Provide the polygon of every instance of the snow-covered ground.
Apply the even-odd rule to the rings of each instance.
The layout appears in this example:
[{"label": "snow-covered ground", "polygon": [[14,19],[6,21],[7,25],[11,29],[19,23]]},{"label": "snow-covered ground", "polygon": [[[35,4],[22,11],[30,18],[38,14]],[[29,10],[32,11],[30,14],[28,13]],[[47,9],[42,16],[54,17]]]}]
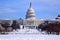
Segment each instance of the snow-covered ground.
[{"label": "snow-covered ground", "polygon": [[20,29],[20,30],[13,32],[12,32],[9,34],[4,35],[0,35],[0,40],[60,40],[60,35],[51,35],[53,34],[50,35],[46,34],[42,34],[42,33],[35,29]]}]

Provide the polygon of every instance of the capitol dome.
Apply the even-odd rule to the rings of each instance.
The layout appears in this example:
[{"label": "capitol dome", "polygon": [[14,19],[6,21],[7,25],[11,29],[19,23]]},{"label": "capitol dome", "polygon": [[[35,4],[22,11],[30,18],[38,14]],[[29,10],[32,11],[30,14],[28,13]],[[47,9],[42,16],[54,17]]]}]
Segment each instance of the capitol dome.
[{"label": "capitol dome", "polygon": [[35,20],[36,19],[35,14],[35,12],[31,5],[31,4],[30,2],[30,6],[28,10],[27,9],[26,19],[28,19],[31,20],[29,19]]}]

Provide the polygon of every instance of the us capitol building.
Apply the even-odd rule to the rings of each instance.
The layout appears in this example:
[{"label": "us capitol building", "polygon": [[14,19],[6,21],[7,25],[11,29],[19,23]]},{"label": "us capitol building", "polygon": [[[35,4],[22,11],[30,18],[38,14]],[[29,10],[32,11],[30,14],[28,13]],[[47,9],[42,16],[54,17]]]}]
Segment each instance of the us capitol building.
[{"label": "us capitol building", "polygon": [[[41,20],[37,20],[36,17],[34,9],[32,8],[32,4],[30,2],[30,5],[26,13],[25,20],[23,20],[23,26],[26,28],[36,28],[37,26],[43,22],[45,21]],[[20,22],[18,21],[20,25],[22,22],[20,19]]]}]

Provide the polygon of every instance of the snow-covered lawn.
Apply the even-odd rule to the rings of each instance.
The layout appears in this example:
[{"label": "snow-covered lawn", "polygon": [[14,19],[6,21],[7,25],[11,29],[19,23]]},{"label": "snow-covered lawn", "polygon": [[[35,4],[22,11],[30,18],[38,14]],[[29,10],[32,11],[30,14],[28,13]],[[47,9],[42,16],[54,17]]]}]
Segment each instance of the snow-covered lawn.
[{"label": "snow-covered lawn", "polygon": [[41,34],[41,32],[40,32],[35,29],[20,29],[20,31],[19,29],[17,33],[17,31],[13,33],[13,32],[9,34],[4,35],[0,35],[0,40],[60,40],[60,35],[51,35],[45,34]]}]

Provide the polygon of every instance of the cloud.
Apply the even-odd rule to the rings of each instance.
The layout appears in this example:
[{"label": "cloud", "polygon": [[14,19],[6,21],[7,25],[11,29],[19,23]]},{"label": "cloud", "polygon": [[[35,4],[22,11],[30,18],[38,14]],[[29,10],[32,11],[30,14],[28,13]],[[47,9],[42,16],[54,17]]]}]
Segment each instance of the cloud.
[{"label": "cloud", "polygon": [[13,13],[17,11],[10,8],[0,8],[0,13]]}]

